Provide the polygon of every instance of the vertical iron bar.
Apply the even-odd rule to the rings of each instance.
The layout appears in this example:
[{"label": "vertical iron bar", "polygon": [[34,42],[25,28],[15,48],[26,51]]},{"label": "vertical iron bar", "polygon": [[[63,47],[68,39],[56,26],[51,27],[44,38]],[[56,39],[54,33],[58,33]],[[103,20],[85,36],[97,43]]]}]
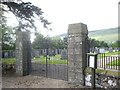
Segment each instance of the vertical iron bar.
[{"label": "vertical iron bar", "polygon": [[110,62],[111,64],[110,63],[111,68],[109,69],[112,69],[112,56],[110,56],[111,58]]},{"label": "vertical iron bar", "polygon": [[103,59],[103,53],[102,56],[102,69],[103,67],[103,62],[104,64]]},{"label": "vertical iron bar", "polygon": [[105,54],[103,52],[104,64],[104,70],[105,68],[105,64],[106,66],[105,59]]},{"label": "vertical iron bar", "polygon": [[[109,63],[110,63],[110,56],[107,57],[109,57],[108,62]],[[110,65],[109,64],[109,69],[110,69]]]}]

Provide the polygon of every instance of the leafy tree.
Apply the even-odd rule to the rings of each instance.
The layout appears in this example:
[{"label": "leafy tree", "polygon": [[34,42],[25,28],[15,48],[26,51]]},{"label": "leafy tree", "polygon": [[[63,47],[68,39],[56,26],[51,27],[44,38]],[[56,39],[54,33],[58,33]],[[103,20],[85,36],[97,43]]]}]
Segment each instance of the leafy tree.
[{"label": "leafy tree", "polygon": [[26,3],[21,0],[18,0],[15,2],[16,1],[12,2],[6,1],[6,2],[4,1],[0,2],[4,7],[5,5],[6,5],[8,9],[9,10],[4,9],[6,8],[1,9],[4,11],[9,11],[13,13],[18,21],[19,24],[16,28],[16,30],[21,30],[19,31],[24,30],[30,30],[28,29],[33,28],[36,32],[37,30],[35,29],[37,29],[35,25],[35,18],[39,19],[43,24],[44,27],[47,28],[48,28],[47,25],[51,24],[47,21],[49,20],[43,19],[45,18],[41,15],[43,15],[43,11],[41,10],[42,9],[36,6],[32,5],[32,3],[28,2],[26,2]]},{"label": "leafy tree", "polygon": [[52,44],[53,48],[59,48],[60,49],[67,48],[67,44],[63,41],[65,40],[60,38],[62,37],[57,36],[53,36],[55,37],[52,37]]},{"label": "leafy tree", "polygon": [[56,48],[60,49],[67,48],[67,44],[63,41],[65,40],[63,40],[59,37],[58,36],[50,37],[44,37],[43,35],[39,34],[37,35],[36,36],[36,37],[33,42],[32,45],[33,48],[36,49],[42,49],[51,48],[55,48],[58,49]]},{"label": "leafy tree", "polygon": [[15,33],[13,31],[12,27],[7,26],[5,27],[4,28],[4,29],[2,33],[2,50],[6,50],[15,49]]},{"label": "leafy tree", "polygon": [[89,38],[90,44],[90,48],[99,47],[108,47],[108,44],[107,43],[103,41],[99,41],[94,39]]},{"label": "leafy tree", "polygon": [[113,47],[120,47],[120,41],[116,41],[110,45]]},{"label": "leafy tree", "polygon": [[[44,27],[48,29],[48,25],[52,23],[47,22],[49,21],[45,19],[42,15],[43,15],[43,10],[42,12],[41,8],[38,7],[29,2],[26,2],[26,3],[21,0],[12,0],[12,3],[11,0],[5,1],[6,0],[1,0],[0,3],[1,7],[0,8],[1,13],[0,11],[0,18],[1,16],[0,23],[1,24],[0,27],[1,32],[0,34],[2,34],[0,38],[4,39],[2,41],[4,42],[0,42],[0,43],[3,47],[3,49],[10,49],[14,48],[14,40],[12,40],[12,35],[14,31],[12,30],[18,30],[20,31],[25,30],[23,31],[27,30],[30,30],[30,28],[34,29],[35,33],[37,33],[37,29],[35,25],[35,20],[36,18],[42,22]],[[6,26],[6,19],[4,15],[4,12],[12,12],[15,16],[18,21],[19,25],[18,23],[18,26],[13,29],[10,29],[10,28]],[[7,10],[6,8],[7,5]]]},{"label": "leafy tree", "polygon": [[32,47],[35,49],[39,49],[42,48],[40,49],[45,48],[45,43],[46,45],[45,40],[45,39],[43,35],[41,34],[37,34],[35,39],[34,40],[32,44]]}]

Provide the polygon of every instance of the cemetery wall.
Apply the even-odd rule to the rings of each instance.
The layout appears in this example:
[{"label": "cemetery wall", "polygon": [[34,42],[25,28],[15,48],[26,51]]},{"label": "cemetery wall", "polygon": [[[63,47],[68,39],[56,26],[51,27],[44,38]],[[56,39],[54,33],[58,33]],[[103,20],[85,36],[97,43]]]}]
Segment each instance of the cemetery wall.
[{"label": "cemetery wall", "polygon": [[[118,88],[119,87],[120,89],[120,77],[119,76],[111,75],[107,73],[96,73],[95,79],[96,83],[95,81],[96,85],[96,87],[105,88]],[[86,70],[85,77],[85,85],[88,86],[92,86],[92,73],[87,71]]]}]

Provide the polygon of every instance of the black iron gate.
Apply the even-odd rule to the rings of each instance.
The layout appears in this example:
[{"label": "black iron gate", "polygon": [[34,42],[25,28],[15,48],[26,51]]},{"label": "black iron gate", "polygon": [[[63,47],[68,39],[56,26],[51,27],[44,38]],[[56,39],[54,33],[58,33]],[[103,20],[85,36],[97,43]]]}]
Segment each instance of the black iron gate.
[{"label": "black iron gate", "polygon": [[[63,80],[68,80],[68,70],[67,65],[68,67],[68,61],[67,59],[63,59],[62,61],[61,57],[61,53],[56,54],[54,51],[56,50],[54,49],[46,48],[48,49],[44,49],[44,53],[40,54],[40,57],[34,58],[32,61],[32,73],[30,74],[40,76],[44,76],[48,78],[58,79]],[[39,52],[41,52],[40,50]]]}]

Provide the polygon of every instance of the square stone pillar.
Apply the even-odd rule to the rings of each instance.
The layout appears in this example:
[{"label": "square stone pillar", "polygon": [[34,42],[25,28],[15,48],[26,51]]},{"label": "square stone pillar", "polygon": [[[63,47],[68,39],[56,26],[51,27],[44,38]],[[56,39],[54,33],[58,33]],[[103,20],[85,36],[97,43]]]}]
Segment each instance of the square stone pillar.
[{"label": "square stone pillar", "polygon": [[24,76],[30,74],[31,70],[31,45],[30,36],[30,32],[28,31],[17,31],[16,34],[16,74],[22,76]]},{"label": "square stone pillar", "polygon": [[68,28],[68,82],[71,83],[78,85],[83,85],[84,75],[84,70],[86,63],[86,59],[87,49],[86,45],[87,47],[86,42],[87,44],[86,39],[88,38],[87,34],[88,35],[87,25],[86,25],[82,23],[77,23],[75,24],[70,24]]}]

